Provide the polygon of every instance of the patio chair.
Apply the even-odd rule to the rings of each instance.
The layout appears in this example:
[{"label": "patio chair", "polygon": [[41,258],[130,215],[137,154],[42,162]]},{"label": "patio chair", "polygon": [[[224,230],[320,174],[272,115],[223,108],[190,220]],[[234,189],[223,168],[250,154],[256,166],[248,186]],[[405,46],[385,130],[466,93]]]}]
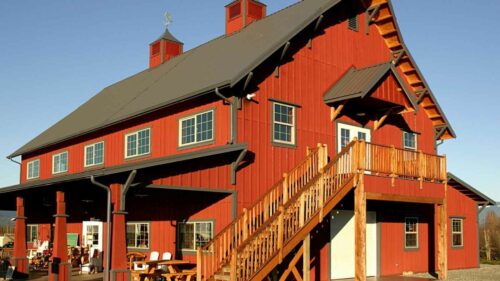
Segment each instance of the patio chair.
[{"label": "patio chair", "polygon": [[[148,269],[148,265],[146,264],[134,262],[133,265],[133,270],[136,271],[144,271]],[[149,257],[149,261],[157,261],[159,258],[159,252],[155,251],[151,252]]]},{"label": "patio chair", "polygon": [[[171,260],[172,258],[172,253],[170,252],[164,252],[162,255],[162,260]],[[167,266],[165,265],[158,265],[158,269],[163,271],[166,272],[168,271]]]}]

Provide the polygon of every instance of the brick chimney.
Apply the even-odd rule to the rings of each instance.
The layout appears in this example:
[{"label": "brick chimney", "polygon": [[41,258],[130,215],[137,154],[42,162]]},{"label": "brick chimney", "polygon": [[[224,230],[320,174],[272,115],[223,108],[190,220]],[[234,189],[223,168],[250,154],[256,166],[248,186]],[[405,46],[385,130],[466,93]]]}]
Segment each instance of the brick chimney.
[{"label": "brick chimney", "polygon": [[151,69],[178,55],[182,54],[183,50],[183,43],[176,39],[169,31],[167,27],[164,33],[156,40],[150,44],[149,49],[150,47],[150,54],[149,63]]},{"label": "brick chimney", "polygon": [[230,34],[240,30],[254,21],[258,20],[266,16],[266,5],[258,1],[254,0],[236,0],[225,6],[226,10],[226,35]]}]

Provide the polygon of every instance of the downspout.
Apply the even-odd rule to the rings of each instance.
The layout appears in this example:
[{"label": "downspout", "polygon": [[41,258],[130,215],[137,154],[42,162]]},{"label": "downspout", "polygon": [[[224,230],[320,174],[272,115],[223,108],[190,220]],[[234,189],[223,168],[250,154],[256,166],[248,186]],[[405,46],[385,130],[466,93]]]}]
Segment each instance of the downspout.
[{"label": "downspout", "polygon": [[94,176],[92,175],[90,179],[92,184],[93,184],[105,190],[106,190],[107,194],[107,229],[106,244],[107,242],[106,249],[106,257],[105,276],[104,280],[107,281],[109,280],[110,263],[111,239],[111,205],[112,204],[111,199],[111,189],[107,186],[96,181]]},{"label": "downspout", "polygon": [[[11,157],[7,157],[7,159],[19,165],[21,169],[22,165],[21,162],[19,162],[15,160]],[[20,170],[19,178],[19,182],[23,181],[22,180],[22,173]]]}]

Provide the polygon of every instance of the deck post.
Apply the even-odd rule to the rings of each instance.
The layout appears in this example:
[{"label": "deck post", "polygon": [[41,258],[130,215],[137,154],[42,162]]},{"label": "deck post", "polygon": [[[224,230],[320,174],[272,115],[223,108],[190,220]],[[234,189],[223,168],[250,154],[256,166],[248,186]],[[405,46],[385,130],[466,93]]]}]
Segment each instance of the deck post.
[{"label": "deck post", "polygon": [[66,209],[65,196],[64,192],[58,191],[56,194],[56,214],[54,215],[55,219],[54,241],[53,246],[53,254],[52,261],[49,267],[49,281],[67,281],[70,279],[71,271],[71,264],[67,262],[68,253],[67,252],[67,218]]},{"label": "deck post", "polygon": [[437,240],[437,269],[438,279],[443,280],[447,279],[447,220],[446,199],[443,204],[436,204],[435,207],[436,216]]},{"label": "deck post", "polygon": [[303,243],[303,276],[302,280],[305,281],[310,281],[310,234],[309,234],[304,238]]},{"label": "deck post", "polygon": [[26,255],[26,221],[24,203],[24,199],[21,197],[16,197],[16,215],[15,219],[14,240],[14,250],[13,254],[12,265],[16,267],[16,271],[25,274],[29,274],[28,269],[28,259]]},{"label": "deck post", "polygon": [[126,256],[127,252],[126,243],[126,225],[125,218],[126,212],[121,210],[122,190],[123,188],[121,184],[115,184],[110,185],[112,196],[113,209],[112,238],[111,264],[110,277],[110,281],[127,281],[131,280],[130,271],[127,267],[127,261]]},{"label": "deck post", "polygon": [[354,201],[355,209],[355,281],[362,281],[366,280],[366,194],[364,191],[364,180],[363,171],[358,174],[359,179],[357,186],[355,189],[355,203]]}]

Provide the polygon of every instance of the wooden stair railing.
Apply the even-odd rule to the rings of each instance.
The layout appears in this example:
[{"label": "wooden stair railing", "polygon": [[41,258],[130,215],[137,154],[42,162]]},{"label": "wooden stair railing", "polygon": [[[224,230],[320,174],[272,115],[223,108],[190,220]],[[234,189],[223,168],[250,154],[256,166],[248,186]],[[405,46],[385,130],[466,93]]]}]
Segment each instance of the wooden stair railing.
[{"label": "wooden stair railing", "polygon": [[198,281],[202,275],[205,281],[221,270],[223,266],[230,262],[232,253],[249,237],[276,213],[280,207],[301,190],[313,178],[319,174],[320,168],[326,166],[328,154],[326,145],[319,144],[315,149],[307,149],[307,155],[304,160],[287,173],[284,174],[282,179],[275,184],[249,208],[245,208],[241,214],[231,223],[221,231],[206,245],[197,251],[197,271]]}]

